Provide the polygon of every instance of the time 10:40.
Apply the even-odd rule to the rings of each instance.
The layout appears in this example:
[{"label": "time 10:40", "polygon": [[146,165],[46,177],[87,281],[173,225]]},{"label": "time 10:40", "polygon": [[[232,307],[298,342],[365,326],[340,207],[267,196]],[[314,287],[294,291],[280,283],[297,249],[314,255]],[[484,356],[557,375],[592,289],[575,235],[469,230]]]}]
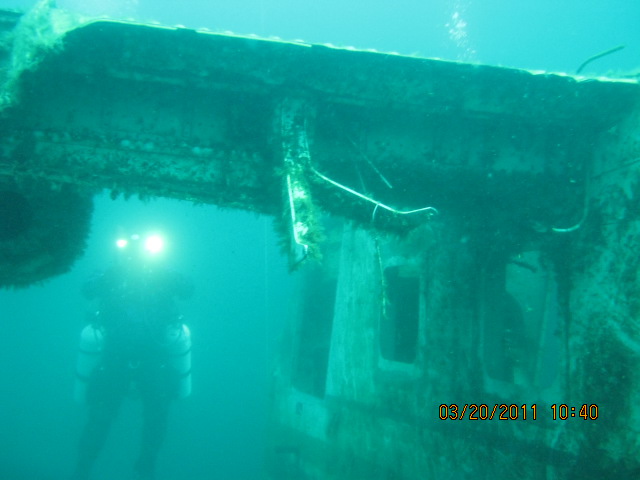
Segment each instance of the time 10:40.
[{"label": "time 10:40", "polygon": [[583,404],[577,407],[564,404],[552,404],[551,407],[553,420],[565,420],[577,417],[587,420],[596,420],[598,417],[598,406],[595,404]]}]

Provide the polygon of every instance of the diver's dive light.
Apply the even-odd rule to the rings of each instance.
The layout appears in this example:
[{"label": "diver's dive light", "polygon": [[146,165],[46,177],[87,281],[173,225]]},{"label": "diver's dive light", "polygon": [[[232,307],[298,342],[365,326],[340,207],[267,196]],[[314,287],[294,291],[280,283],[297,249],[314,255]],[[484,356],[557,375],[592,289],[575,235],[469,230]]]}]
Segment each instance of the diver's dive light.
[{"label": "diver's dive light", "polygon": [[116,245],[119,250],[132,254],[146,254],[154,256],[163,251],[165,246],[165,242],[162,236],[154,233],[143,237],[141,235],[135,234],[128,237],[121,237],[116,240]]},{"label": "diver's dive light", "polygon": [[156,254],[162,251],[164,247],[164,242],[162,238],[158,235],[154,234],[147,237],[144,242],[144,247],[146,251],[152,254]]}]

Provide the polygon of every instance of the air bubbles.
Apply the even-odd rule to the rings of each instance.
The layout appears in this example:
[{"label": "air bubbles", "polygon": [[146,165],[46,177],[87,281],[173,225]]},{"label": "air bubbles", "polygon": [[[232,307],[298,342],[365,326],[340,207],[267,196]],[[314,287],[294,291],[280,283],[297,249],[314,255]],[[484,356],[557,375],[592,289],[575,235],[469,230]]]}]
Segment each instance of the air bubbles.
[{"label": "air bubbles", "polygon": [[449,37],[461,51],[458,55],[458,61],[468,61],[474,57],[476,52],[472,47],[469,40],[467,28],[468,25],[463,16],[466,12],[467,6],[461,1],[456,1],[454,4],[454,11],[451,16],[450,21],[444,25],[448,30]]}]

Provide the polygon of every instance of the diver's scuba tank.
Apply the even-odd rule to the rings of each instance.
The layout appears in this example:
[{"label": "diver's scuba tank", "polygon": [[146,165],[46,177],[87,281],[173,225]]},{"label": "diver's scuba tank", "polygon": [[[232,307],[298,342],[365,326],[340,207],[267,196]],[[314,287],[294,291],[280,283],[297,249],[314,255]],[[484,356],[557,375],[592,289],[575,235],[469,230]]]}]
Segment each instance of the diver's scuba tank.
[{"label": "diver's scuba tank", "polygon": [[179,376],[179,381],[176,394],[177,398],[187,398],[191,393],[192,382],[191,377],[191,334],[189,328],[184,324],[178,323],[169,326],[166,331],[165,341],[165,345],[168,356],[167,365],[175,371]]},{"label": "diver's scuba tank", "polygon": [[90,324],[81,331],[79,350],[76,368],[76,380],[74,390],[74,400],[79,403],[84,404],[87,400],[87,389],[90,378],[93,372],[100,362],[104,345],[104,335],[101,328],[96,325]]}]

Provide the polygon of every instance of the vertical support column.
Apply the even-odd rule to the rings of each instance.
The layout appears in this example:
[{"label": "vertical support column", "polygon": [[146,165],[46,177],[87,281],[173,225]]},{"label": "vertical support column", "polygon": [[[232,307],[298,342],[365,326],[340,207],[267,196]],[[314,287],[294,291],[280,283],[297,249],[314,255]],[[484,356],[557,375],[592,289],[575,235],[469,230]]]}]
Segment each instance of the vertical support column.
[{"label": "vertical support column", "polygon": [[317,244],[319,232],[319,226],[315,216],[315,209],[311,198],[309,185],[305,173],[309,166],[311,161],[307,136],[307,121],[309,113],[309,107],[304,101],[297,99],[285,99],[281,106],[281,119],[280,123],[283,152],[284,170],[285,211],[288,211],[287,220],[291,234],[289,257],[290,269],[296,269],[306,258],[318,256]]}]

